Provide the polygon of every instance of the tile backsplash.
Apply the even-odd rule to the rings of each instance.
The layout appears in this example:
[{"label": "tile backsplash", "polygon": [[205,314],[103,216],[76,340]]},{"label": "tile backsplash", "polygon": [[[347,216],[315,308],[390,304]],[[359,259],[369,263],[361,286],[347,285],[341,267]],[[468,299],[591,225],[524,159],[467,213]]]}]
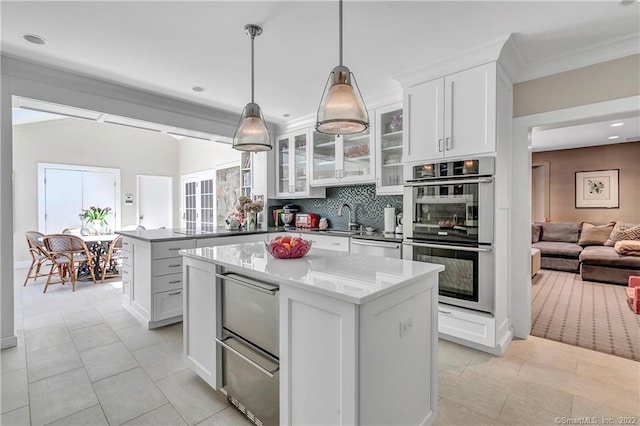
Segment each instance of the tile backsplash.
[{"label": "tile backsplash", "polygon": [[[379,230],[384,229],[384,208],[388,204],[395,208],[397,213],[402,212],[402,203],[403,197],[399,195],[376,195],[375,184],[369,185],[360,185],[326,188],[326,198],[298,199],[287,200],[279,199],[268,199],[268,207],[281,206],[288,203],[298,205],[302,212],[316,213],[328,219],[330,228],[346,229],[348,218],[346,211],[341,218],[337,215],[339,208],[346,203],[351,209],[352,221],[367,227],[369,226]],[[273,225],[271,217],[268,225]]]}]

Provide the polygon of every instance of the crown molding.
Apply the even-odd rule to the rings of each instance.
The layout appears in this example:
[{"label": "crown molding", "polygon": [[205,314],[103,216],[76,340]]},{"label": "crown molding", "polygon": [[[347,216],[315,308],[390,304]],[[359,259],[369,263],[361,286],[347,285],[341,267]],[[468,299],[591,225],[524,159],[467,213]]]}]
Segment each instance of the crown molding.
[{"label": "crown molding", "polygon": [[568,54],[542,61],[526,64],[517,75],[515,82],[522,82],[539,78],[616,59],[640,53],[640,31],[614,39]]}]

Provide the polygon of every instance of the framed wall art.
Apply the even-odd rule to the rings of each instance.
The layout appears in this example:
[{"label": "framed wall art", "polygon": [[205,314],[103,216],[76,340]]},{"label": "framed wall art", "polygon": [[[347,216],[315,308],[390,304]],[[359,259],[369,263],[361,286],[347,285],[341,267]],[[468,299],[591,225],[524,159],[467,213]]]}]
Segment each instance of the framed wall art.
[{"label": "framed wall art", "polygon": [[609,170],[587,171],[575,172],[575,208],[619,208],[619,169],[611,169]]}]

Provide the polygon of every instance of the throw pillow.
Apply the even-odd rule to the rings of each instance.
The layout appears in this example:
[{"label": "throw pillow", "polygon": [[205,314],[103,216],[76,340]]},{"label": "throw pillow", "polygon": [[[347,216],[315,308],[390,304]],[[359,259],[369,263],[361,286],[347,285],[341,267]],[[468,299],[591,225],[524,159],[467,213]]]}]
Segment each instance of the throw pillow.
[{"label": "throw pillow", "polygon": [[621,232],[620,232],[619,236],[618,241],[625,240],[640,240],[640,225],[639,225],[632,228],[627,229]]},{"label": "throw pillow", "polygon": [[640,256],[640,240],[620,240],[615,243],[614,249],[618,254],[625,255]]},{"label": "throw pillow", "polygon": [[533,224],[532,223],[531,236],[532,234],[531,241],[532,243],[536,243],[540,241],[541,228],[539,225]]},{"label": "throw pillow", "polygon": [[606,246],[613,247],[618,240],[620,240],[619,235],[622,231],[629,228],[630,227],[626,224],[621,222],[616,222],[616,223],[609,237],[604,244]]},{"label": "throw pillow", "polygon": [[585,246],[598,245],[602,245],[606,242],[610,235],[616,223],[612,222],[604,225],[597,226],[593,224],[584,222],[582,225],[582,229],[578,245]]}]

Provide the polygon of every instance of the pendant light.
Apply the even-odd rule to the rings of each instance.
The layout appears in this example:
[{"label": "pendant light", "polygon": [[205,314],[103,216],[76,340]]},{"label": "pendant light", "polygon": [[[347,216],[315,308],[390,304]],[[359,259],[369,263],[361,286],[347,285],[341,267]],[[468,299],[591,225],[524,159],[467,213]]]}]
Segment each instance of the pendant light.
[{"label": "pendant light", "polygon": [[339,0],[339,64],[331,72],[324,90],[317,114],[316,130],[321,133],[336,135],[345,135],[363,132],[369,127],[369,120],[366,108],[354,76],[347,67],[343,65],[342,8],[342,0]]},{"label": "pendant light", "polygon": [[254,39],[262,33],[262,28],[256,25],[250,24],[246,24],[244,28],[245,33],[251,37],[251,102],[246,105],[242,112],[239,123],[233,138],[233,148],[240,151],[247,151],[254,152],[271,150],[272,146],[268,130],[261,110],[258,104],[254,103]]}]

